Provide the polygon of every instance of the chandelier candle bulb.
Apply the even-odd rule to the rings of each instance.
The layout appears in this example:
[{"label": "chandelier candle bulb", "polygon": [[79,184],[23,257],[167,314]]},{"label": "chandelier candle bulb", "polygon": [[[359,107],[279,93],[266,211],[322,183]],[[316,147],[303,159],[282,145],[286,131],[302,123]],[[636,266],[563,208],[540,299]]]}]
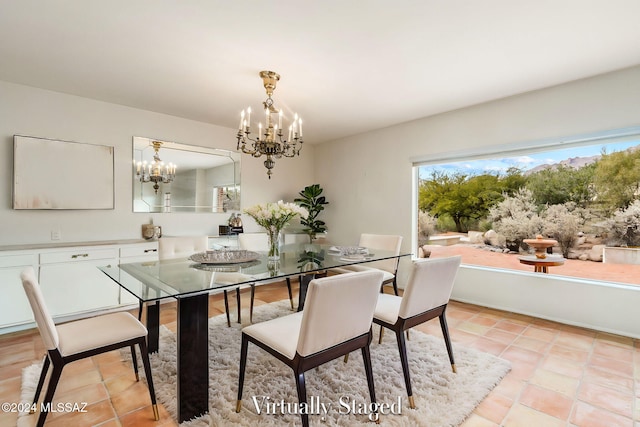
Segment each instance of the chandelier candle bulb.
[{"label": "chandelier candle bulb", "polygon": [[243,109],[241,112],[241,116],[239,126],[239,130],[242,130],[243,126],[243,123],[245,123],[244,118],[245,112]]},{"label": "chandelier candle bulb", "polygon": [[280,110],[278,116],[278,128],[282,129],[282,122],[283,114],[282,110]]},{"label": "chandelier candle bulb", "polygon": [[247,110],[247,130],[248,130],[251,124],[250,125],[251,119],[251,107],[248,107]]}]

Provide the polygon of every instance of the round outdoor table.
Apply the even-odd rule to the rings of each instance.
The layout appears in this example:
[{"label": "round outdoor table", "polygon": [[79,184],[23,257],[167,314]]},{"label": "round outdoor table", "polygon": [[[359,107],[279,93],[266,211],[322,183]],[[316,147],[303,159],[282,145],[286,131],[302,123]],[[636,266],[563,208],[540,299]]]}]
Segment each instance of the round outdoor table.
[{"label": "round outdoor table", "polygon": [[548,256],[543,259],[537,258],[534,254],[529,256],[523,256],[519,257],[520,263],[527,265],[534,265],[534,272],[549,273],[549,267],[556,266],[560,266],[564,264],[565,260],[562,256]]}]

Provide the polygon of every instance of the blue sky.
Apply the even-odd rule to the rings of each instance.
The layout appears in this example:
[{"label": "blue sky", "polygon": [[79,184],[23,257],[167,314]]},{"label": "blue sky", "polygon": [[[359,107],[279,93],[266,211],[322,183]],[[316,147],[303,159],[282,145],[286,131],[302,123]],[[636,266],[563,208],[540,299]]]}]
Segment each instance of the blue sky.
[{"label": "blue sky", "polygon": [[502,173],[511,167],[516,167],[524,171],[543,164],[554,164],[566,159],[574,157],[588,157],[600,154],[604,148],[609,153],[624,150],[632,146],[640,145],[640,141],[637,140],[624,142],[607,144],[600,144],[549,151],[511,157],[497,158],[490,158],[478,160],[465,161],[434,165],[420,166],[420,178],[426,178],[434,171],[443,172],[448,174],[452,174],[457,172],[472,175],[487,173]]}]

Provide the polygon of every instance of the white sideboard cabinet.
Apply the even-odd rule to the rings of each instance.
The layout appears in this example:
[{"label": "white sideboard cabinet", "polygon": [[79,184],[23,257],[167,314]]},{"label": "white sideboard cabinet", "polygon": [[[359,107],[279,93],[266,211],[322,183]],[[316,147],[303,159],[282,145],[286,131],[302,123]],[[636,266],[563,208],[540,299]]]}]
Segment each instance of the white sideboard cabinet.
[{"label": "white sideboard cabinet", "polygon": [[32,312],[20,280],[20,273],[28,266],[34,267],[38,272],[38,254],[26,251],[25,252],[11,253],[4,255],[0,252],[0,328],[3,326],[10,326],[30,322],[33,318]]},{"label": "white sideboard cabinet", "polygon": [[31,326],[33,322],[33,316],[21,284],[20,273],[26,266],[32,266],[36,270],[44,298],[51,314],[57,322],[88,316],[100,311],[119,309],[137,304],[138,300],[99,270],[97,267],[129,262],[137,262],[157,259],[157,242],[128,241],[79,244],[60,247],[42,245],[22,250],[0,250],[0,282],[2,298],[0,300],[0,333],[9,332]]}]

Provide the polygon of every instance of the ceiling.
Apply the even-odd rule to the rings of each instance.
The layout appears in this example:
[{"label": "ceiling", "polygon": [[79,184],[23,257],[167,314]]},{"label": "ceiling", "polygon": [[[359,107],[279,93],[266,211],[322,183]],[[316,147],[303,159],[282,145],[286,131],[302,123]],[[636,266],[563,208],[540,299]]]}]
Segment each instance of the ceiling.
[{"label": "ceiling", "polygon": [[640,1],[636,0],[383,0],[327,0],[311,2],[296,0],[252,0],[232,1],[210,0],[59,0],[0,0],[0,80],[18,83],[229,127],[238,127],[241,110],[249,105],[256,112],[266,97],[258,72],[269,69],[282,74],[273,98],[288,116],[296,112],[303,118],[305,142],[320,143],[451,110],[640,64]]}]

